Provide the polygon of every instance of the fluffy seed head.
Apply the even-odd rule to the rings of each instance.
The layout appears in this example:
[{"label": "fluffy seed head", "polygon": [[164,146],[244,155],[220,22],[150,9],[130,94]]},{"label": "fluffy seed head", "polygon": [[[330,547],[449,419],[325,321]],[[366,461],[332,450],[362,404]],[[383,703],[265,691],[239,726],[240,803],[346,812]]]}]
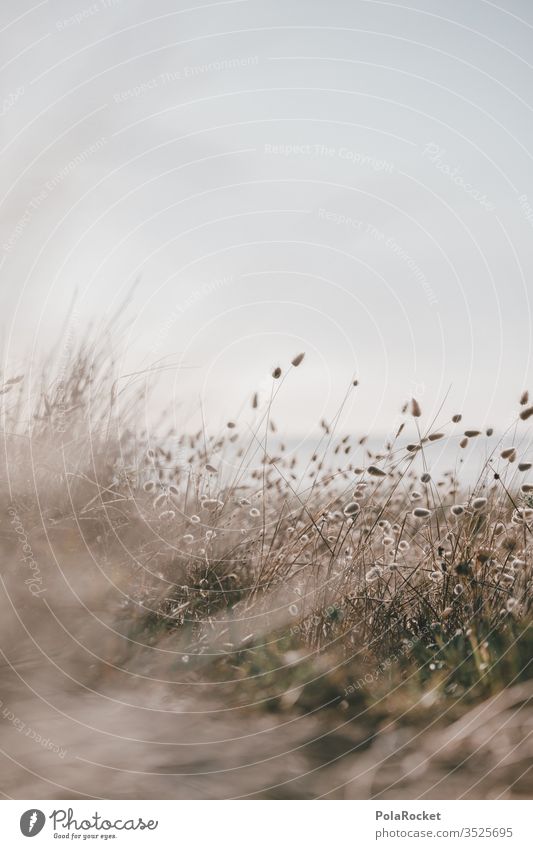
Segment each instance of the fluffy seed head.
[{"label": "fluffy seed head", "polygon": [[428,518],[431,514],[430,510],[422,507],[417,507],[412,511],[412,515],[416,518]]},{"label": "fluffy seed head", "polygon": [[175,516],[175,511],[173,510],[167,510],[162,512],[159,516],[160,519],[164,521],[173,519]]},{"label": "fluffy seed head", "polygon": [[420,417],[421,415],[421,410],[420,406],[418,402],[415,398],[412,398],[411,403],[411,415],[414,417]]},{"label": "fluffy seed head", "polygon": [[291,362],[291,363],[294,367],[298,367],[302,362],[304,358],[305,354],[306,353],[299,353]]},{"label": "fluffy seed head", "polygon": [[210,510],[214,510],[218,507],[222,507],[224,503],[216,499],[205,499],[202,503],[202,507]]},{"label": "fluffy seed head", "polygon": [[351,516],[355,515],[359,512],[360,508],[359,502],[352,501],[345,505],[343,512],[345,516]]}]

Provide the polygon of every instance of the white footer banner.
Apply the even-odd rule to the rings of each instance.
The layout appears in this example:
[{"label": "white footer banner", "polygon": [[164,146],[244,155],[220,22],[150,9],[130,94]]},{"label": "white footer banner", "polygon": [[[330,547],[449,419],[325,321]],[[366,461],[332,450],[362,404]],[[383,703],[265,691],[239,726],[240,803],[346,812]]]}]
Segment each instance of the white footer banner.
[{"label": "white footer banner", "polygon": [[46,846],[68,844],[127,846],[198,847],[272,849],[301,846],[310,849],[341,845],[344,849],[374,846],[383,847],[429,847],[433,846],[474,847],[514,847],[524,849],[533,847],[533,801],[480,801],[193,801],[116,800],[107,801],[5,801],[0,802],[0,829],[2,846]]}]

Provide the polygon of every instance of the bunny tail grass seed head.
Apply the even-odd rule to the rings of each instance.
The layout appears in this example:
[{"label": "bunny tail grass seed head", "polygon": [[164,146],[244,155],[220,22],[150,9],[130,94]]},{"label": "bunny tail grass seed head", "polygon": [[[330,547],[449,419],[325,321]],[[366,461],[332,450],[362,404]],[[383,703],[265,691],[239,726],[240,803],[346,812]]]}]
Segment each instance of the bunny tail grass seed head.
[{"label": "bunny tail grass seed head", "polygon": [[291,363],[294,367],[298,367],[302,362],[305,356],[305,352],[302,352],[292,359]]},{"label": "bunny tail grass seed head", "polygon": [[528,420],[533,414],[533,406],[532,406],[525,408],[520,414],[520,419],[524,421]]},{"label": "bunny tail grass seed head", "polygon": [[176,514],[174,510],[164,510],[159,516],[160,520],[166,521],[174,519]]},{"label": "bunny tail grass seed head", "polygon": [[378,477],[382,477],[386,476],[386,473],[377,467],[373,465],[372,465],[367,468],[368,475],[369,474],[372,476]]},{"label": "bunny tail grass seed head", "polygon": [[421,507],[417,507],[412,511],[412,515],[416,518],[427,518],[431,515],[431,511],[429,509]]},{"label": "bunny tail grass seed head", "polygon": [[360,506],[358,502],[352,501],[345,505],[343,512],[347,517],[356,515],[360,510]]},{"label": "bunny tail grass seed head", "polygon": [[528,403],[529,399],[529,394],[528,390],[525,390],[522,394],[520,398],[520,405],[524,406]]},{"label": "bunny tail grass seed head", "polygon": [[276,367],[272,373],[272,377],[277,380],[278,379],[281,377],[282,371],[280,367]]},{"label": "bunny tail grass seed head", "polygon": [[421,410],[420,406],[418,402],[415,398],[412,398],[411,403],[411,408],[410,406],[411,414],[412,416],[417,418],[421,416]]},{"label": "bunny tail grass seed head", "polygon": [[458,423],[461,421],[462,417],[462,415],[460,414],[456,414],[452,416],[452,422],[454,423]]}]

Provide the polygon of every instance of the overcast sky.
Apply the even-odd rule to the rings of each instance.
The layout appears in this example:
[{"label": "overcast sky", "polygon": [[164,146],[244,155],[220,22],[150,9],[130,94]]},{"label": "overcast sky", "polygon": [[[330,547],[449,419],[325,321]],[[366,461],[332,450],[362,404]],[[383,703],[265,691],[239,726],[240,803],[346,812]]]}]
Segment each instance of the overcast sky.
[{"label": "overcast sky", "polygon": [[531,379],[531,295],[533,227],[533,7],[525,0],[413,0],[408,4],[367,0],[240,0],[233,2],[102,0],[3,1],[0,8],[1,108],[1,329],[10,359],[54,344],[75,290],[77,294],[73,331],[79,337],[91,317],[103,324],[138,278],[124,350],[123,371],[162,360],[178,365],[164,391],[179,402],[185,428],[200,398],[213,422],[234,417],[253,391],[269,392],[269,371],[304,350],[307,359],[282,387],[278,416],[284,429],[300,436],[334,413],[352,377],[361,382],[345,412],[346,427],[387,432],[404,398],[415,393],[428,416],[436,411],[451,385],[446,412],[463,411],[471,424],[503,427],[515,413],[517,397]]}]

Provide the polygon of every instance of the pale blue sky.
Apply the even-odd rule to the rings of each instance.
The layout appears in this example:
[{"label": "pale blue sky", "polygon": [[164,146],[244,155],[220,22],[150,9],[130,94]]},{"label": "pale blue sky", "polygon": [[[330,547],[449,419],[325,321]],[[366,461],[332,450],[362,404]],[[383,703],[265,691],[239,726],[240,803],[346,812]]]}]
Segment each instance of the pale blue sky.
[{"label": "pale blue sky", "polygon": [[35,343],[45,347],[53,342],[75,288],[79,291],[76,335],[90,317],[106,318],[138,276],[124,371],[164,358],[184,364],[163,391],[181,403],[177,422],[185,428],[200,396],[213,423],[231,418],[257,386],[267,393],[269,369],[305,349],[306,362],[283,388],[278,418],[292,434],[308,433],[322,416],[332,415],[354,373],[362,384],[345,417],[346,427],[387,431],[403,399],[415,392],[428,415],[436,410],[451,384],[449,414],[461,408],[475,424],[503,427],[515,412],[517,396],[531,378],[531,292],[533,225],[533,10],[527,2],[411,2],[284,0],[228,2],[18,2],[7,0],[0,9],[2,71],[1,302],[7,354],[14,359]]}]

